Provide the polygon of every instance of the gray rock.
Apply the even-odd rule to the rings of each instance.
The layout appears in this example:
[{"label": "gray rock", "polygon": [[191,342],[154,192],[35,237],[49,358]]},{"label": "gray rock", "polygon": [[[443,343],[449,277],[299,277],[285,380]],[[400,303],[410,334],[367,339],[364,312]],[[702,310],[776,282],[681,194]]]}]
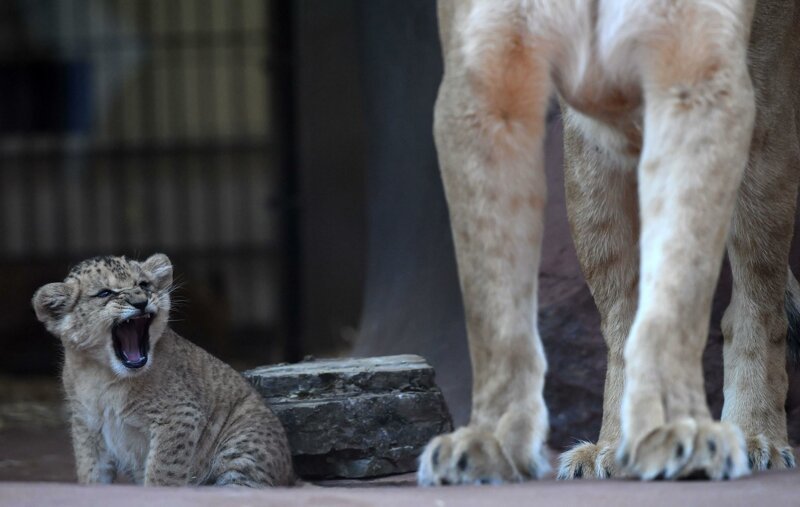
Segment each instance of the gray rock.
[{"label": "gray rock", "polygon": [[399,355],[361,359],[337,359],[313,360],[295,364],[259,367],[244,373],[273,409],[285,427],[293,454],[296,472],[303,477],[326,478],[335,477],[360,478],[409,472],[416,469],[418,456],[427,442],[434,436],[452,430],[451,418],[441,392],[434,382],[434,369],[421,357],[414,355]]}]

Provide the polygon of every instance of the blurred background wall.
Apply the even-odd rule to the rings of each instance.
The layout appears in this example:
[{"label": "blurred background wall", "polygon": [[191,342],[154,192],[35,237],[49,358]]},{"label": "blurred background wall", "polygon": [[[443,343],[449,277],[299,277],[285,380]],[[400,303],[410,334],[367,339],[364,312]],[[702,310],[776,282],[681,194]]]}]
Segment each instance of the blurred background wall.
[{"label": "blurred background wall", "polygon": [[[97,254],[123,254],[139,258],[161,250],[173,258],[179,283],[172,325],[183,335],[240,368],[316,356],[418,353],[430,359],[457,423],[467,422],[471,380],[460,296],[447,213],[431,135],[433,105],[442,70],[433,0],[8,0],[0,4],[0,312],[0,401],[40,395],[55,380],[59,358],[58,345],[35,319],[28,300],[39,285],[63,278],[72,263]],[[549,193],[541,283],[540,327],[550,365],[546,387],[554,447],[598,436],[605,354],[597,314],[575,258],[564,209],[560,121],[555,108],[548,118],[547,163]],[[730,279],[725,271],[716,301],[706,361],[709,399],[718,414],[721,403],[721,337],[717,324],[729,297]],[[789,409],[800,412],[796,388]]]},{"label": "blurred background wall", "polygon": [[185,0],[170,2],[127,0],[21,0],[4,2],[0,8],[0,214],[0,276],[4,282],[0,369],[22,373],[51,373],[55,361],[54,340],[32,321],[28,300],[37,285],[62,278],[72,263],[96,254],[123,254],[142,258],[157,250],[170,254],[180,283],[173,325],[216,353],[261,361],[281,359],[287,346],[288,317],[281,293],[297,274],[285,270],[292,246],[287,243],[288,201],[286,197],[288,121],[286,83],[292,80],[289,56],[284,52],[288,7],[259,0]]}]

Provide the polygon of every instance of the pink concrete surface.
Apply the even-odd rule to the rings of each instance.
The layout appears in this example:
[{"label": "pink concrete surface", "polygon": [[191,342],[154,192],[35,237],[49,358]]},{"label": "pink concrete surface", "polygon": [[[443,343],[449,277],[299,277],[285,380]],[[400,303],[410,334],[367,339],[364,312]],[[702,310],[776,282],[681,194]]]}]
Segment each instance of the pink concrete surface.
[{"label": "pink concrete surface", "polygon": [[268,507],[319,506],[352,507],[381,506],[445,507],[547,505],[561,506],[586,505],[642,506],[646,507],[671,506],[783,506],[800,505],[800,470],[761,473],[741,480],[722,482],[688,481],[683,482],[589,481],[562,482],[553,480],[503,486],[425,488],[391,486],[360,488],[310,486],[290,489],[251,490],[208,488],[148,488],[124,485],[106,486],[83,486],[55,483],[0,483],[0,506],[82,506],[145,507],[168,506],[251,506]]},{"label": "pink concrete surface", "polygon": [[[124,507],[128,505],[139,507],[174,506],[318,506],[351,507],[375,506],[452,507],[486,505],[497,507],[524,505],[610,505],[654,507],[672,505],[680,506],[699,505],[705,507],[746,505],[751,507],[766,506],[800,505],[800,470],[760,473],[741,480],[725,482],[687,481],[680,482],[594,481],[587,480],[563,482],[550,479],[518,485],[473,487],[416,488],[413,473],[368,481],[340,480],[296,488],[252,491],[215,488],[147,488],[129,485],[97,486],[80,486],[75,484],[74,466],[66,428],[17,428],[0,430],[0,507],[11,506],[99,506]],[[553,462],[558,453],[552,452]]]}]

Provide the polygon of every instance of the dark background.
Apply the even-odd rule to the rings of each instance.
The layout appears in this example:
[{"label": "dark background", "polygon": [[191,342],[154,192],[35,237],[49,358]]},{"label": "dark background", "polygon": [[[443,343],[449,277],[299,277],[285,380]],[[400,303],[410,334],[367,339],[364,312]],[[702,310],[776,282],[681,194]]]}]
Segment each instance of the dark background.
[{"label": "dark background", "polygon": [[[180,284],[172,324],[182,334],[239,368],[316,356],[418,353],[432,362],[457,424],[466,422],[469,412],[470,374],[462,311],[447,212],[431,134],[433,105],[442,70],[433,0],[14,0],[0,4],[0,385],[0,403],[42,396],[40,386],[56,379],[60,347],[35,319],[29,300],[38,285],[62,279],[73,263],[97,254],[125,254],[139,259],[161,250],[172,258]],[[562,447],[580,439],[595,439],[599,428],[605,353],[597,315],[577,264],[564,210],[560,122],[556,112],[549,117],[547,148],[549,197],[541,281],[540,327],[549,361],[546,397],[550,408],[553,446]],[[721,404],[721,336],[717,327],[731,290],[726,271],[715,304],[706,362],[709,399],[718,414]],[[796,387],[789,408],[797,412],[799,391]]]}]

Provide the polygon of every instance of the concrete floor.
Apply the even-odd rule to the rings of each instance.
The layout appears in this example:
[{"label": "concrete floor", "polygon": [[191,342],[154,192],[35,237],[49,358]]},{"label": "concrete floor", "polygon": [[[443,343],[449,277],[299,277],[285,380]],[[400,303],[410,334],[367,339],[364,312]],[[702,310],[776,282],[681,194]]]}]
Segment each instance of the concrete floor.
[{"label": "concrete floor", "polygon": [[92,486],[76,486],[71,446],[57,392],[42,391],[36,402],[8,401],[0,404],[0,506],[109,506],[153,506],[256,505],[260,507],[277,506],[377,506],[386,507],[405,505],[441,507],[487,505],[494,507],[509,505],[608,505],[657,507],[663,505],[742,506],[776,505],[800,505],[800,470],[762,473],[737,481],[721,482],[692,481],[644,483],[626,480],[561,482],[550,479],[518,485],[473,487],[416,488],[413,473],[370,481],[328,481],[292,489],[246,490],[211,488],[145,488],[130,485]]},{"label": "concrete floor", "polygon": [[0,483],[0,506],[95,506],[134,507],[165,505],[178,507],[227,506],[320,506],[355,507],[374,506],[387,507],[412,505],[418,507],[552,505],[560,506],[585,505],[644,506],[648,507],[697,505],[707,507],[722,505],[727,507],[772,505],[779,506],[800,505],[800,471],[770,472],[730,482],[690,482],[582,481],[561,482],[548,480],[517,485],[471,487],[421,488],[391,486],[358,488],[346,487],[327,488],[315,486],[290,489],[248,490],[209,488],[145,488],[127,485],[101,486],[82,486],[58,483]]},{"label": "concrete floor", "polygon": [[214,488],[145,488],[130,485],[92,486],[76,486],[68,434],[63,425],[44,428],[5,427],[0,433],[0,506],[137,506],[145,505],[192,506],[217,505],[221,506],[250,505],[262,507],[277,506],[323,506],[360,507],[374,505],[384,507],[412,505],[419,507],[534,505],[605,505],[657,507],[663,505],[741,506],[776,505],[800,505],[800,470],[761,473],[744,479],[726,482],[689,481],[644,483],[626,480],[561,482],[550,479],[518,485],[473,487],[416,488],[411,474],[372,481],[333,481],[296,488],[252,491]]}]

